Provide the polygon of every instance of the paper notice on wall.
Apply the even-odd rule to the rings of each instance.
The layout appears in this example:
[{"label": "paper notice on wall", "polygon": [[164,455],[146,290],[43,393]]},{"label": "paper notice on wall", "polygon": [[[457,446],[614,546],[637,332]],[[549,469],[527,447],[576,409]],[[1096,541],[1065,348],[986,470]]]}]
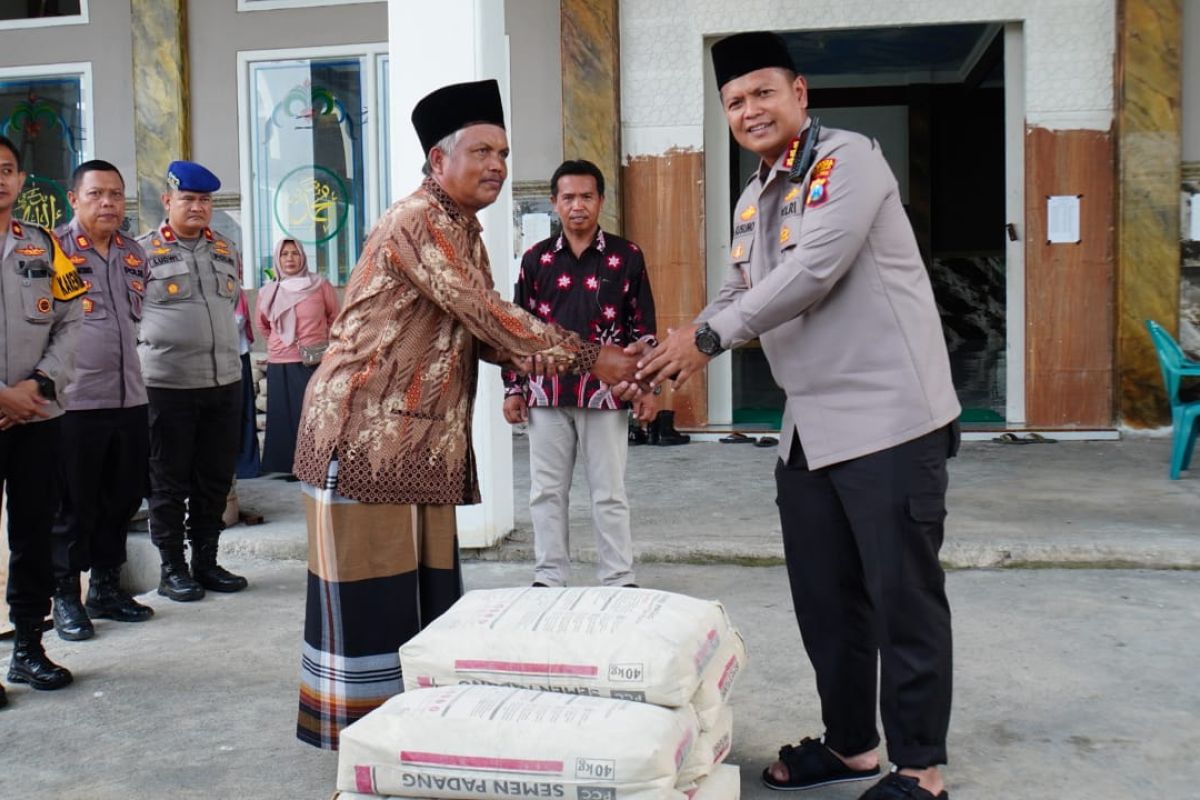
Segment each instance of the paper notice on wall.
[{"label": "paper notice on wall", "polygon": [[521,216],[521,252],[523,253],[535,244],[549,237],[551,233],[551,215],[544,213],[528,213]]},{"label": "paper notice on wall", "polygon": [[1080,196],[1074,195],[1048,196],[1047,225],[1047,239],[1049,244],[1064,243],[1076,244],[1080,242]]}]

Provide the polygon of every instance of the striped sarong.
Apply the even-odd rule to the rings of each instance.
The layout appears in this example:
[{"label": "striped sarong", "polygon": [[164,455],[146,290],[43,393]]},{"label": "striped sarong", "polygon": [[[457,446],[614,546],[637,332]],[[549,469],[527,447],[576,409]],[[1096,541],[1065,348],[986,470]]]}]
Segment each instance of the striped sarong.
[{"label": "striped sarong", "polygon": [[365,504],[336,494],[337,461],[331,463],[325,487],[302,486],[308,526],[308,580],[297,733],[299,740],[326,749],[337,749],[340,731],[403,690],[398,648],[453,604],[463,593],[456,535],[455,506],[446,505]]}]

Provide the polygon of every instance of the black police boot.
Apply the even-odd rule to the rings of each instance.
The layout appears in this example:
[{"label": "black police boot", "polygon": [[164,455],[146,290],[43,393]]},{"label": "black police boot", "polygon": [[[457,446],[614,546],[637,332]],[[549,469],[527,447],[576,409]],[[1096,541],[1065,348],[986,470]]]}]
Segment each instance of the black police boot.
[{"label": "black police boot", "polygon": [[86,609],[92,617],[111,619],[122,622],[140,622],[150,619],[154,613],[153,609],[138,602],[120,586],[120,567],[116,568],[93,568],[86,603]]},{"label": "black police boot", "polygon": [[16,630],[9,671],[7,677],[10,682],[28,684],[36,690],[53,690],[61,688],[71,683],[74,677],[68,670],[55,664],[48,658],[42,645],[42,627],[40,619],[14,621]]},{"label": "black police boot", "polygon": [[665,446],[680,445],[690,443],[690,436],[679,432],[674,426],[674,412],[670,410],[660,410],[651,424],[650,439],[650,444]]},{"label": "black police boot", "polygon": [[204,588],[212,591],[228,593],[237,592],[248,587],[248,582],[245,578],[232,573],[217,564],[218,538],[214,538],[192,541],[192,572],[196,579]]},{"label": "black police boot", "polygon": [[81,589],[79,575],[77,574],[71,577],[59,579],[56,583],[55,592],[53,596],[52,615],[54,627],[60,638],[70,641],[80,641],[92,638],[94,634],[94,627],[80,600]]},{"label": "black police boot", "polygon": [[7,696],[4,688],[2,684],[0,684],[0,708],[4,708],[8,704],[7,700]]},{"label": "black police boot", "polygon": [[649,440],[648,432],[642,426],[640,422],[631,416],[628,429],[628,442],[630,446],[635,446],[647,444]]},{"label": "black police boot", "polygon": [[205,593],[204,587],[191,576],[183,552],[183,547],[161,550],[162,560],[160,582],[157,593],[175,601],[186,602],[198,600],[204,597]]}]

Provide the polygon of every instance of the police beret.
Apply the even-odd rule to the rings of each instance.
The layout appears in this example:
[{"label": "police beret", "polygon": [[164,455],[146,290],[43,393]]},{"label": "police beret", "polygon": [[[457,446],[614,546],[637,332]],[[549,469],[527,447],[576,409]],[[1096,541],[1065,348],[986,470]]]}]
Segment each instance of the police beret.
[{"label": "police beret", "polygon": [[217,191],[221,184],[216,175],[200,164],[188,161],[174,161],[168,166],[167,175],[167,182],[172,188],[181,191],[204,193],[211,193]]},{"label": "police beret", "polygon": [[783,38],[773,32],[749,32],[726,37],[713,44],[711,53],[717,84],[719,89],[731,80],[760,69],[774,67],[795,71],[794,63]]},{"label": "police beret", "polygon": [[426,155],[440,140],[460,129],[472,124],[491,124],[506,128],[499,86],[495,79],[453,84],[438,89],[422,98],[413,109],[411,119]]}]

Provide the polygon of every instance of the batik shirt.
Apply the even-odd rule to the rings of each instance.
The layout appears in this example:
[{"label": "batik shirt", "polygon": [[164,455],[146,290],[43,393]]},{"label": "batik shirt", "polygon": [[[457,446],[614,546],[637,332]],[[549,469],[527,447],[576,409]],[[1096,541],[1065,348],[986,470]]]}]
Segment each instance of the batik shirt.
[{"label": "batik shirt", "polygon": [[[577,259],[563,234],[537,243],[525,253],[514,292],[514,302],[544,320],[570,330],[589,342],[624,346],[638,340],[649,340],[654,345],[655,323],[654,301],[642,253],[637,244],[598,229],[592,242]],[[631,405],[614,397],[608,386],[589,372],[548,377],[522,378],[512,371],[504,372],[506,395],[524,394],[530,407],[572,407],[602,409],[623,409]]]}]

